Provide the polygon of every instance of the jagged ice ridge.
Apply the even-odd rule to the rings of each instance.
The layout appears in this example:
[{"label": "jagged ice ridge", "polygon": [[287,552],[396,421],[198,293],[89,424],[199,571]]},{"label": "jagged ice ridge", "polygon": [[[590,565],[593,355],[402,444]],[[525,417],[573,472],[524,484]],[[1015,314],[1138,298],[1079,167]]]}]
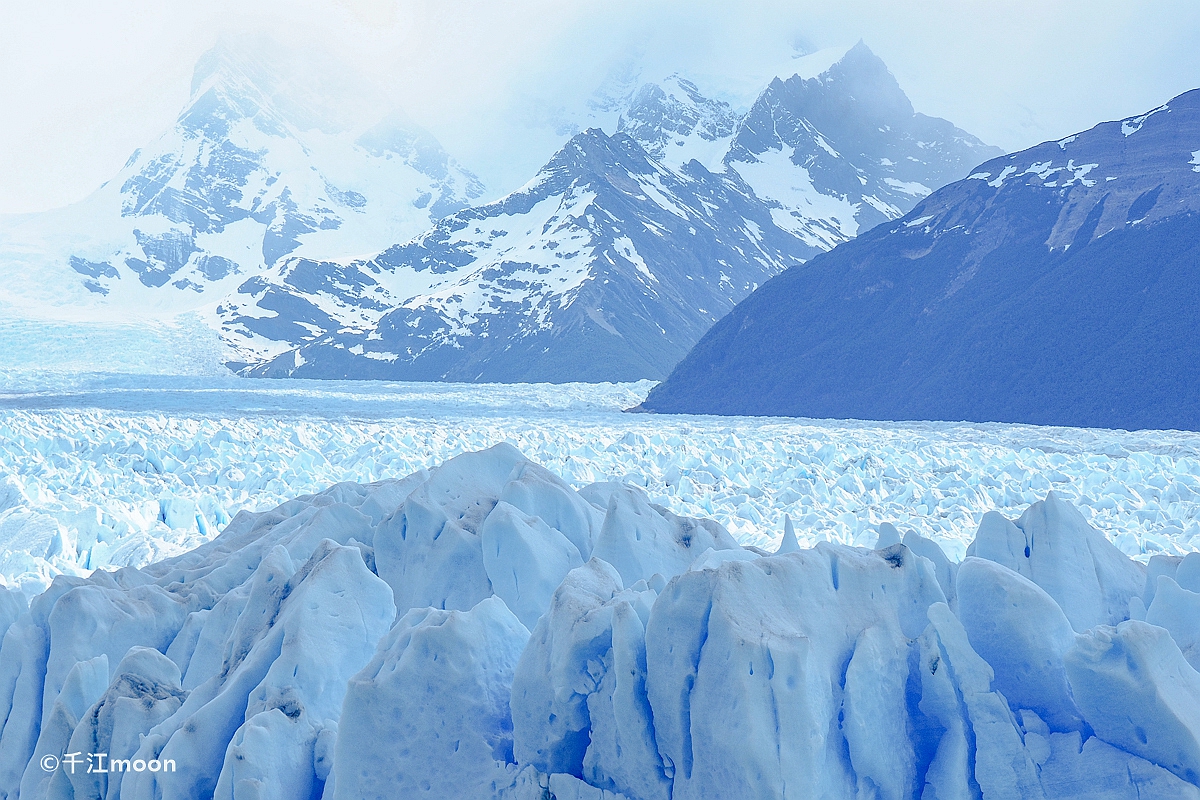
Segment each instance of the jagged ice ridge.
[{"label": "jagged ice ridge", "polygon": [[[963,562],[950,561],[934,541],[884,525],[875,550],[825,543],[802,550],[790,523],[776,552],[742,547],[715,521],[674,516],[628,484],[601,481],[577,491],[506,444],[395,480],[340,484],[261,513],[242,513],[212,543],[144,568],[59,579],[27,607],[17,594],[0,592],[0,718],[0,796],[10,798],[353,798],[420,797],[639,800],[678,798],[1068,798],[1200,797],[1200,654],[1200,555],[1130,561],[1053,491],[1015,520],[985,515]],[[103,752],[132,768],[104,774],[43,769],[44,758],[70,752]]]},{"label": "jagged ice ridge", "polygon": [[650,384],[537,386],[361,383],[79,376],[69,379],[6,372],[0,429],[0,580],[32,597],[59,574],[86,576],[91,569],[144,565],[191,549],[216,535],[240,511],[259,511],[341,481],[371,482],[399,478],[464,452],[508,441],[577,488],[602,479],[636,483],[657,503],[681,515],[716,519],[741,543],[775,549],[785,514],[796,521],[800,542],[874,545],[881,521],[918,530],[959,561],[985,512],[995,509],[1014,517],[1053,487],[1126,554],[1144,561],[1156,553],[1183,555],[1200,542],[1200,436],[1177,432],[1127,432],[989,425],[652,416],[620,413],[644,399]]}]

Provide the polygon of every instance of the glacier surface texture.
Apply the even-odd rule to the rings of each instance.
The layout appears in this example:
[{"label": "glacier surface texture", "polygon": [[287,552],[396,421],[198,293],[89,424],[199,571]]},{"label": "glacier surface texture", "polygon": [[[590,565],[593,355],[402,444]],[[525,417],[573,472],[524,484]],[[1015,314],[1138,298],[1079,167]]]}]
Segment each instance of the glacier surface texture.
[{"label": "glacier surface texture", "polygon": [[992,509],[1014,518],[1053,488],[1128,555],[1144,562],[1154,554],[1183,555],[1200,543],[1200,435],[1174,432],[1126,432],[1002,425],[896,423],[622,414],[645,398],[652,384],[592,385],[454,385],[127,376],[90,376],[0,372],[0,533],[0,580],[32,597],[59,574],[86,576],[92,568],[139,567],[189,550],[215,536],[240,511],[262,511],[345,480],[366,483],[402,477],[465,452],[507,441],[578,489],[597,481],[622,481],[642,487],[652,501],[680,515],[715,519],[740,542],[774,550],[789,514],[801,545],[822,541],[873,547],[884,522],[934,539],[954,561],[961,560],[984,514]]},{"label": "glacier surface texture", "polygon": [[[629,800],[704,798],[1200,798],[1200,627],[1200,554],[1131,560],[1054,490],[1013,518],[994,512],[983,516],[961,561],[917,533],[882,525],[874,549],[822,541],[802,548],[790,520],[776,549],[742,546],[718,521],[674,514],[629,482],[604,480],[575,487],[504,442],[395,479],[337,484],[259,512],[241,511],[214,540],[146,567],[60,576],[30,603],[16,590],[0,590],[0,798],[203,798],[360,800],[397,797]],[[100,752],[113,769],[86,771]]]}]

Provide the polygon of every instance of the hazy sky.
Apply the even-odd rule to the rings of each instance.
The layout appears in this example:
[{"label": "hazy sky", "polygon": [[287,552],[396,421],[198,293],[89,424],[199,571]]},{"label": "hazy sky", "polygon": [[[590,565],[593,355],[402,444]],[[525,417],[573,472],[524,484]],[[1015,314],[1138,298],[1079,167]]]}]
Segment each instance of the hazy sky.
[{"label": "hazy sky", "polygon": [[744,94],[779,68],[796,46],[814,49],[864,40],[888,65],[919,111],[947,118],[986,141],[1013,150],[1148,109],[1187,89],[1200,87],[1200,3],[1192,0],[804,0],[733,3],[674,2],[669,0],[491,0],[5,0],[0,11],[0,213],[41,210],[79,200],[118,171],[133,150],[169,128],[185,101],[195,59],[225,34],[266,32],[288,47],[329,50],[375,76],[400,105],[468,166],[510,164],[509,173],[492,181],[510,181],[544,157],[545,141],[523,148],[525,127],[543,122],[590,93],[614,67],[638,58],[653,71],[683,70],[707,79],[710,88]]}]

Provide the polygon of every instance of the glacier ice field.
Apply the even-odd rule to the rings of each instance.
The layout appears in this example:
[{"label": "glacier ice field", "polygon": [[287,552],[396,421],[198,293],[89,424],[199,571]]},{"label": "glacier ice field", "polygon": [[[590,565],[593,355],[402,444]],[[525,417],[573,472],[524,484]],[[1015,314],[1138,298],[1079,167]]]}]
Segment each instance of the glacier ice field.
[{"label": "glacier ice field", "polygon": [[823,541],[871,547],[885,522],[933,539],[955,560],[961,560],[985,512],[995,510],[1013,518],[1053,489],[1126,554],[1143,562],[1156,553],[1179,555],[1200,547],[1200,435],[1182,432],[1085,430],[998,424],[904,423],[623,414],[643,398],[652,383],[613,385],[491,385],[249,380],[229,377],[83,374],[24,370],[0,372],[0,583],[35,595],[57,574],[84,575],[95,568],[139,567],[186,551],[212,538],[241,510],[260,511],[342,481],[368,482],[403,477],[457,455],[506,441],[577,488],[599,480],[621,480],[642,487],[652,501],[678,514],[716,519],[742,544],[775,548],[788,516],[803,547]]},{"label": "glacier ice field", "polygon": [[[0,799],[13,800],[720,800],[1200,800],[1200,553],[1128,558],[1054,489],[1013,519],[991,510],[981,516],[962,560],[953,561],[929,538],[882,523],[873,549],[822,541],[804,549],[789,522],[774,551],[743,546],[717,521],[676,515],[629,482],[599,481],[575,487],[505,442],[391,480],[340,483],[259,512],[240,511],[216,539],[142,567],[61,576],[28,603],[20,590],[0,589]],[[593,389],[563,400],[563,389],[550,394],[580,437],[600,435],[582,408],[615,399]],[[714,450],[736,434],[721,429]]]}]

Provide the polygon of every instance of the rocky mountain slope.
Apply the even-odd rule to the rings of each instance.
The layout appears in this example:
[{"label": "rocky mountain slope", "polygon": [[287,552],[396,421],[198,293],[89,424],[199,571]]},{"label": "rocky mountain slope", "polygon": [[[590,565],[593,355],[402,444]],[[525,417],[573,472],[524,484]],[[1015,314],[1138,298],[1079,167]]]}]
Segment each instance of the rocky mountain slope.
[{"label": "rocky mountain slope", "polygon": [[645,403],[648,410],[852,418],[999,421],[1123,428],[1200,428],[1200,369],[1192,355],[1200,346],[1195,286],[1200,249],[1200,93],[1193,90],[1142,116],[1101,124],[1088,131],[984,163],[967,178],[935,192],[902,219],[880,227],[769,282],[714,327]]},{"label": "rocky mountain slope", "polygon": [[251,353],[286,349],[247,368],[252,374],[305,377],[519,381],[624,380],[662,377],[714,321],[768,278],[854,235],[861,225],[900,215],[935,184],[964,173],[979,157],[996,152],[944,121],[917,116],[883,63],[861,43],[813,77],[774,81],[744,117],[678,75],[632,91],[612,137],[595,128],[576,135],[528,186],[497,202],[454,214],[412,242],[391,248],[374,259],[346,264],[292,260],[262,279],[246,283],[218,310],[225,335]]},{"label": "rocky mountain slope", "polygon": [[[665,373],[716,319],[759,284],[797,261],[790,237],[773,225],[769,214],[741,182],[691,162],[678,173],[657,162],[626,134],[610,137],[595,128],[574,137],[529,186],[493,204],[459,212],[411,242],[388,249],[372,261],[345,266],[290,260],[274,280],[243,285],[238,297],[221,308],[228,325],[252,335],[305,342],[252,373],[304,377],[362,377],[500,381],[631,380]],[[280,311],[277,317],[257,316],[263,308]],[[294,328],[279,330],[283,318]]]},{"label": "rocky mountain slope", "polygon": [[742,120],[723,162],[728,169],[738,172],[769,207],[778,225],[801,239],[814,255],[877,225],[899,217],[936,188],[966,175],[971,166],[1002,153],[944,120],[917,113],[887,68],[861,41],[816,77],[799,75],[772,81]]},{"label": "rocky mountain slope", "polygon": [[121,172],[86,200],[56,211],[0,218],[0,301],[21,317],[162,319],[215,302],[290,254],[326,257],[373,252],[419,232],[483,194],[482,184],[448,157],[432,137],[397,112],[358,127],[346,118],[369,119],[383,107],[367,82],[345,76],[344,69],[313,56],[299,59],[258,42],[217,45],[196,64],[189,101],[171,130],[133,154]]},{"label": "rocky mountain slope", "polygon": [[595,114],[616,121],[609,133],[595,127],[576,134],[526,186],[494,202],[467,208],[484,188],[413,123],[393,115],[364,130],[351,123],[379,111],[369,88],[315,64],[283,68],[284,60],[220,46],[198,64],[191,100],[173,130],[134,157],[118,177],[85,202],[60,211],[0,221],[0,302],[25,317],[158,322],[186,315],[218,331],[229,351],[224,363],[245,374],[323,378],[518,381],[599,381],[661,379],[715,321],[767,279],[855,235],[862,228],[903,213],[932,187],[966,170],[993,151],[947,122],[917,115],[884,64],[861,43],[850,50],[798,59],[794,77],[773,81],[745,114],[709,96],[682,75],[620,89]]}]

